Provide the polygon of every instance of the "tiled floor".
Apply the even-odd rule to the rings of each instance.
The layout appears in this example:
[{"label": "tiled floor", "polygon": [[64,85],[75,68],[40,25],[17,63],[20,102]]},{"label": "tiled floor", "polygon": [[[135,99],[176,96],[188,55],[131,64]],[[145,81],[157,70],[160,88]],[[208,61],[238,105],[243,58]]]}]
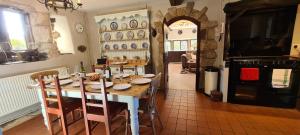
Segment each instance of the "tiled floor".
[{"label": "tiled floor", "polygon": [[[170,83],[170,88],[176,88],[176,90],[170,90],[165,100],[162,93],[159,93],[158,98],[158,108],[164,124],[164,129],[157,128],[160,135],[300,135],[300,111],[292,109],[284,109],[264,107],[241,105],[227,103],[215,102],[212,101],[201,93],[193,90],[186,90],[177,88],[178,84],[184,85],[185,88],[193,86],[195,83],[180,83],[187,81],[183,77],[175,78],[171,75],[170,81],[173,77],[174,81]],[[47,129],[43,124],[43,120],[40,114],[39,116],[5,132],[4,135],[48,135]],[[79,121],[70,127],[70,135],[84,135],[84,125],[83,121]],[[105,130],[103,124],[99,124],[92,133],[97,134],[104,134]],[[140,135],[152,135],[151,128],[140,128]],[[124,128],[117,133],[112,134],[114,135],[124,134]]]},{"label": "tiled floor", "polygon": [[[251,106],[231,104],[227,103],[213,102],[207,97],[200,93],[188,90],[170,90],[170,91],[166,100],[164,99],[162,94],[159,94],[158,101],[158,106],[164,125],[164,129],[162,130],[158,127],[158,132],[162,135],[237,135],[300,135],[300,112],[296,110]],[[39,116],[4,133],[4,135],[48,135],[46,128],[43,125],[42,117]],[[84,135],[84,130],[83,121],[79,121],[74,125],[70,127],[71,133],[69,134]],[[151,129],[147,128],[141,128],[141,135],[151,135]],[[100,124],[93,133],[101,133],[105,132],[103,124]],[[120,130],[118,134],[122,134],[124,132]]]},{"label": "tiled floor", "polygon": [[[169,66],[169,87],[170,89],[187,90],[195,90],[195,86],[196,76],[194,73],[181,74],[182,67],[181,63],[170,63]],[[184,81],[184,84],[181,82]],[[187,80],[189,81],[186,81]]]},{"label": "tiled floor", "polygon": [[296,135],[300,134],[300,111],[289,109],[283,109],[263,107],[240,105],[225,103],[213,102],[207,97],[200,93],[197,93],[193,91],[182,91],[174,90],[169,93],[168,97],[165,101],[161,101],[159,106],[164,123],[166,123],[166,129],[161,133],[163,134],[213,134],[234,135],[232,134],[241,135]]}]

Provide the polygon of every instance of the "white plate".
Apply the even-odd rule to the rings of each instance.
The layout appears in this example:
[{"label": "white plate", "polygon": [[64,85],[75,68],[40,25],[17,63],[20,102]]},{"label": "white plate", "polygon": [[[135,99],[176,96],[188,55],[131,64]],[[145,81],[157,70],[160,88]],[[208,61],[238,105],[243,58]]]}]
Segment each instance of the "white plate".
[{"label": "white plate", "polygon": [[57,77],[61,80],[66,79],[68,79],[72,76],[68,75],[60,75]]},{"label": "white plate", "polygon": [[131,75],[127,74],[117,74],[116,76],[115,74],[115,78],[120,78],[121,75],[123,76],[123,78],[129,77]]},{"label": "white plate", "polygon": [[[69,84],[73,82],[73,80],[69,79],[65,79],[67,80],[60,80],[60,85],[64,85]],[[54,86],[55,84],[53,81],[50,85]]]},{"label": "white plate", "polygon": [[[102,84],[95,84],[90,86],[92,87],[90,88],[98,90],[101,89]],[[105,82],[106,88],[113,86],[113,82]]]},{"label": "white plate", "polygon": [[155,74],[146,74],[142,76],[145,78],[151,78],[155,77]]},{"label": "white plate", "polygon": [[151,82],[152,80],[151,79],[143,78],[137,78],[139,79],[135,79],[130,82],[133,84],[146,84]]},{"label": "white plate", "polygon": [[72,85],[74,87],[80,87],[80,82],[73,82]]},{"label": "white plate", "polygon": [[131,86],[131,84],[117,84],[113,86],[113,89],[116,90],[125,90],[130,88]]},{"label": "white plate", "polygon": [[100,85],[100,82],[98,81],[91,81],[87,82],[83,82],[87,85]]},{"label": "white plate", "polygon": [[100,73],[87,73],[86,75],[87,77],[91,77],[91,76],[99,74]]}]

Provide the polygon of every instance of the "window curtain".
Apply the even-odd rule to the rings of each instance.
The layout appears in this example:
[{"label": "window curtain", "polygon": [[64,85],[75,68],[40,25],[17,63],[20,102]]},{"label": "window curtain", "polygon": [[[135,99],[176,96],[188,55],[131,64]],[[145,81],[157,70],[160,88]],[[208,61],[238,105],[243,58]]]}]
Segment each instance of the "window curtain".
[{"label": "window curtain", "polygon": [[8,52],[11,51],[11,47],[9,43],[9,40],[8,33],[7,33],[4,19],[3,12],[1,11],[4,11],[0,9],[0,43],[2,51]]},{"label": "window curtain", "polygon": [[36,49],[34,48],[35,44],[35,41],[33,36],[31,24],[30,19],[30,17],[28,13],[24,13],[23,17],[24,17],[23,21],[24,19],[25,36],[27,43],[27,45],[28,49]]}]

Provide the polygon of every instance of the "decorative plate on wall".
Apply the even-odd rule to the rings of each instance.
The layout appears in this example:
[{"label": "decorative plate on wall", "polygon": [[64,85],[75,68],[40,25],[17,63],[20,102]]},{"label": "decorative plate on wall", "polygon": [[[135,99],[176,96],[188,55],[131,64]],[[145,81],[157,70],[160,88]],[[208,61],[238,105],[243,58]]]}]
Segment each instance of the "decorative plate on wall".
[{"label": "decorative plate on wall", "polygon": [[110,50],[110,45],[106,44],[104,47],[105,50]]},{"label": "decorative plate on wall", "polygon": [[184,32],[182,30],[178,30],[178,34],[180,35]]},{"label": "decorative plate on wall", "polygon": [[141,26],[142,28],[146,28],[148,24],[147,21],[146,22],[145,20],[141,22]]},{"label": "decorative plate on wall", "polygon": [[143,30],[139,30],[137,34],[137,35],[139,39],[143,39],[145,36],[145,31]]},{"label": "decorative plate on wall", "polygon": [[127,28],[127,24],[126,23],[122,23],[121,28],[122,30],[126,30]]},{"label": "decorative plate on wall", "polygon": [[118,25],[117,22],[112,22],[110,25],[111,30],[117,30],[118,29]]},{"label": "decorative plate on wall", "polygon": [[145,42],[142,44],[142,48],[147,49],[148,49],[149,45],[147,42]]},{"label": "decorative plate on wall", "polygon": [[192,32],[192,33],[196,33],[197,31],[197,29],[193,29]]},{"label": "decorative plate on wall", "polygon": [[137,49],[137,44],[136,43],[132,43],[131,46],[132,49]]},{"label": "decorative plate on wall", "polygon": [[82,24],[79,23],[75,25],[75,28],[78,33],[82,33],[84,30],[84,28]]},{"label": "decorative plate on wall", "polygon": [[128,39],[133,39],[134,37],[134,32],[132,31],[128,31],[127,34],[126,34]]},{"label": "decorative plate on wall", "polygon": [[117,32],[116,35],[116,39],[118,40],[122,40],[123,38],[123,33],[121,32]]},{"label": "decorative plate on wall", "polygon": [[111,37],[110,33],[105,33],[104,35],[104,39],[105,41],[109,41],[111,38]]},{"label": "decorative plate on wall", "polygon": [[127,44],[123,44],[121,45],[122,49],[127,49]]},{"label": "decorative plate on wall", "polygon": [[114,50],[118,50],[119,48],[118,44],[114,44],[113,46]]},{"label": "decorative plate on wall", "polygon": [[138,21],[134,19],[129,22],[130,28],[137,28],[138,26]]}]

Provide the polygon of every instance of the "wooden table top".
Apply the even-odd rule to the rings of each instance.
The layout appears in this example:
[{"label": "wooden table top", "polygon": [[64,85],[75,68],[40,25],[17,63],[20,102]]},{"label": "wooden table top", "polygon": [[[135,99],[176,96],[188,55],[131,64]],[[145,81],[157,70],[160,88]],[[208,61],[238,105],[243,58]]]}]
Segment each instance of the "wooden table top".
[{"label": "wooden table top", "polygon": [[[147,92],[149,87],[150,87],[150,84],[146,84],[142,85],[130,84],[132,85],[131,88],[130,88],[126,90],[115,90],[114,91],[113,86],[108,88],[107,87],[107,92],[108,92],[113,95],[131,96],[137,97],[141,97]],[[138,78],[142,78],[142,76],[132,76],[123,79],[121,83],[119,79],[113,79],[114,86],[116,84],[125,83],[130,83],[130,78],[134,79]],[[68,84],[68,85],[61,86],[62,90],[65,91],[80,92],[80,87],[73,87],[72,84]],[[94,93],[100,93],[100,90],[98,90],[92,89],[90,85],[86,85],[86,90],[91,92]],[[51,91],[55,91],[55,89],[53,88],[47,88],[47,90]],[[86,82],[88,82],[87,80]]]}]

